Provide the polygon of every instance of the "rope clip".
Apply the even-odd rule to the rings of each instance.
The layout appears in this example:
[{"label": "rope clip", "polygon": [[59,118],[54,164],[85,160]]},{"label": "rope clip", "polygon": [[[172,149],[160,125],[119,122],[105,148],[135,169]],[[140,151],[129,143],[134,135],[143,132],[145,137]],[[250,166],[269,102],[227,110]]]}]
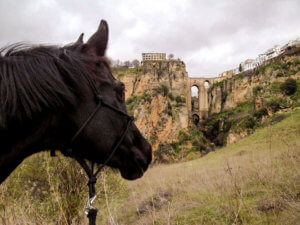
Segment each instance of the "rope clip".
[{"label": "rope clip", "polygon": [[94,196],[90,198],[89,196],[88,199],[88,200],[85,207],[84,206],[84,211],[87,216],[89,212],[91,209],[96,209],[96,208],[92,206],[92,204],[96,197],[96,195],[94,195]]}]

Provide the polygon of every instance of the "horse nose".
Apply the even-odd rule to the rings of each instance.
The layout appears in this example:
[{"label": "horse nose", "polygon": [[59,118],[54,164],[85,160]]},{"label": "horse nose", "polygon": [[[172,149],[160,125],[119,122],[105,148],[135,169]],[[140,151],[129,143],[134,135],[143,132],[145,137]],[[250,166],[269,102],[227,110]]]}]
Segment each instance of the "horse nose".
[{"label": "horse nose", "polygon": [[150,164],[152,160],[152,147],[148,142],[148,152],[147,150],[148,154],[148,158],[147,156],[148,162],[148,164]]},{"label": "horse nose", "polygon": [[152,159],[152,146],[150,144],[143,136],[135,125],[133,125],[134,142],[138,148],[142,151],[142,153],[146,159],[148,166],[151,163]]}]

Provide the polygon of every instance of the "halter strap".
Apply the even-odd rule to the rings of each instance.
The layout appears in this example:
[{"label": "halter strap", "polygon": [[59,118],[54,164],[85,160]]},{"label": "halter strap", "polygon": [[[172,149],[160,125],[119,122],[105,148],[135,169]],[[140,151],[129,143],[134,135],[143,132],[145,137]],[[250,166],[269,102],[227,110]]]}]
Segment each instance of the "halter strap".
[{"label": "halter strap", "polygon": [[122,135],[116,143],[112,149],[109,155],[106,159],[103,164],[102,163],[94,173],[94,168],[95,164],[93,161],[90,168],[87,163],[84,159],[78,157],[74,157],[77,161],[82,167],[86,173],[89,179],[88,183],[89,191],[89,196],[87,204],[84,209],[87,216],[89,220],[89,225],[96,225],[96,218],[98,210],[92,206],[92,204],[96,196],[95,185],[97,180],[97,176],[100,171],[105,167],[114,155],[117,150],[127,134],[132,123],[135,117],[129,115],[121,110],[112,105],[105,102],[99,92],[94,83],[88,75],[87,78],[89,84],[93,90],[98,103],[94,110],[80,127],[71,140],[71,146],[83,130],[92,120],[101,107],[102,106],[106,107],[126,117],[127,119],[127,124],[125,129]]}]

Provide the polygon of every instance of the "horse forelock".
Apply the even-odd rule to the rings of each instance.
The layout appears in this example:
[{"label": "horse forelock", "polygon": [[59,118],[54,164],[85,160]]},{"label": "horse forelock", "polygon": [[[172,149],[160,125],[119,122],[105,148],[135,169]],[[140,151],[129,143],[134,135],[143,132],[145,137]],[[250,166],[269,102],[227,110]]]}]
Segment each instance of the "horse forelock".
[{"label": "horse forelock", "polygon": [[61,48],[54,46],[37,46],[33,47],[18,43],[0,50],[0,126],[5,127],[9,119],[15,119],[22,120],[26,118],[31,118],[36,114],[46,109],[59,110],[67,106],[74,106],[79,98],[83,96],[86,90],[87,76],[92,76],[86,65],[88,59],[76,51],[72,51],[67,48]]}]

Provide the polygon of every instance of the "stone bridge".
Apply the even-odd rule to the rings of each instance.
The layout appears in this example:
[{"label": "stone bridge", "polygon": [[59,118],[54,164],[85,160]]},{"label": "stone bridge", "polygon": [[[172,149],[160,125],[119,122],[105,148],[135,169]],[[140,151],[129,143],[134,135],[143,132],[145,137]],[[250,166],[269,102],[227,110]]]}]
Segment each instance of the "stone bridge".
[{"label": "stone bridge", "polygon": [[[207,118],[208,114],[209,107],[208,96],[208,91],[210,86],[215,82],[219,80],[218,78],[193,78],[189,77],[187,81],[187,93],[186,95],[189,121],[193,121],[194,123],[198,123],[199,121],[204,119]],[[192,95],[192,90],[191,92],[192,87],[194,87],[199,91],[196,91],[196,95],[194,98]]]}]

